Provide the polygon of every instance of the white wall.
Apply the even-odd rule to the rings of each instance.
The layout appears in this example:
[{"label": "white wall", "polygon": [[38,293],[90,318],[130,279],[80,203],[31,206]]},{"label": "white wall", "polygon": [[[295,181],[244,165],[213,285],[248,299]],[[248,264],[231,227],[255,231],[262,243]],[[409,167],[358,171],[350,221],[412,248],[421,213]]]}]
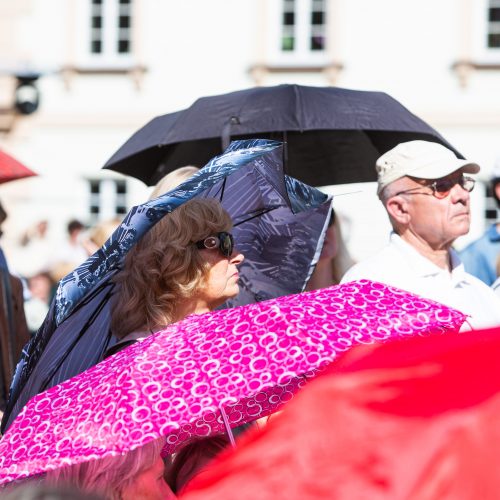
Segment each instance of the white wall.
[{"label": "white wall", "polygon": [[[73,61],[79,41],[78,20],[74,15],[86,0],[23,0],[15,10],[7,1],[0,2],[0,29],[15,34],[8,49],[0,47],[0,63],[28,62],[51,71],[39,81],[42,97],[40,111],[21,120],[11,133],[0,137],[0,145],[39,173],[41,177],[0,186],[0,198],[10,213],[2,243],[10,251],[15,251],[13,243],[21,231],[43,215],[51,218],[58,229],[55,241],[63,234],[63,223],[72,217],[85,217],[87,198],[85,179],[89,177],[115,177],[120,174],[100,170],[103,164],[130,135],[154,116],[187,107],[198,97],[246,88],[254,84],[248,69],[255,63],[265,62],[266,3],[278,0],[184,0],[178,3],[159,0],[136,0],[137,63],[148,68],[137,87],[133,78],[122,75],[76,75],[67,82],[54,70]],[[464,88],[451,66],[470,49],[468,23],[463,7],[474,8],[484,1],[424,0],[413,2],[401,0],[329,0],[336,13],[333,26],[336,46],[330,50],[343,65],[336,84],[350,88],[386,91],[436,128],[459,150],[484,165],[479,178],[486,180],[496,157],[500,155],[497,139],[500,133],[499,71],[473,72]],[[333,202],[346,222],[350,221],[350,246],[356,258],[362,258],[381,246],[387,239],[388,224],[371,185],[327,188],[336,193],[362,189],[362,193],[339,196]],[[289,82],[310,85],[328,85],[325,74],[288,73],[267,75],[262,82],[267,85]],[[474,219],[470,238],[481,233],[484,227],[482,189],[474,192]],[[149,191],[141,182],[130,180],[129,207],[147,197]]]}]

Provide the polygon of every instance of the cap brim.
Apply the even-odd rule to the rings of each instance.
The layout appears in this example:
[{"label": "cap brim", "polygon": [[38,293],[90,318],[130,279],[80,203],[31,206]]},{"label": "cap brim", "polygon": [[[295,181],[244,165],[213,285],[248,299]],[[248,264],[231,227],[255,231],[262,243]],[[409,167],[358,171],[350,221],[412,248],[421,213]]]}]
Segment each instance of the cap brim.
[{"label": "cap brim", "polygon": [[458,160],[451,162],[449,160],[438,163],[418,167],[406,173],[407,176],[425,179],[438,179],[449,175],[458,170],[462,169],[464,173],[476,174],[480,171],[480,167],[478,164],[465,160]]}]

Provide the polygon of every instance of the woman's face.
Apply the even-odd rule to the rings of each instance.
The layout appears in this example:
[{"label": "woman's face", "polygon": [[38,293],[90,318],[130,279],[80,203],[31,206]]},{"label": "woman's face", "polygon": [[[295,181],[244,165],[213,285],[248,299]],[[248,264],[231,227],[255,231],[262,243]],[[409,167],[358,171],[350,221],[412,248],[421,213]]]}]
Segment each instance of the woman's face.
[{"label": "woman's face", "polygon": [[199,292],[199,301],[205,303],[209,310],[214,309],[239,293],[239,287],[238,283],[239,277],[237,266],[244,260],[244,256],[235,247],[230,257],[226,257],[217,249],[201,249],[200,251],[203,256],[210,265],[210,268],[204,284]]},{"label": "woman's face", "polygon": [[122,495],[123,500],[174,500],[176,497],[164,479],[164,463],[160,456],[158,458],[154,465],[137,476],[134,482],[123,490]]}]

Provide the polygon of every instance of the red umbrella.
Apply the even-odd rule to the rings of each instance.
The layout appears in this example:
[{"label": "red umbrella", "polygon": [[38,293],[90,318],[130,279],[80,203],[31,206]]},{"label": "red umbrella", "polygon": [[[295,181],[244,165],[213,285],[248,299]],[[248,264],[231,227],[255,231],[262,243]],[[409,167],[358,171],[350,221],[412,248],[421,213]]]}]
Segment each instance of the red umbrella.
[{"label": "red umbrella", "polygon": [[354,499],[389,500],[394,499],[435,500],[496,499],[500,490],[500,476],[496,469],[500,452],[500,369],[498,363],[500,352],[500,328],[459,334],[395,341],[375,348],[364,346],[351,350],[323,376],[304,388],[264,430],[243,437],[237,450],[226,452],[188,486],[182,500],[209,500],[222,498],[271,500]]},{"label": "red umbrella", "polygon": [[0,150],[0,183],[3,183],[27,177],[36,176],[37,174],[8,154]]}]

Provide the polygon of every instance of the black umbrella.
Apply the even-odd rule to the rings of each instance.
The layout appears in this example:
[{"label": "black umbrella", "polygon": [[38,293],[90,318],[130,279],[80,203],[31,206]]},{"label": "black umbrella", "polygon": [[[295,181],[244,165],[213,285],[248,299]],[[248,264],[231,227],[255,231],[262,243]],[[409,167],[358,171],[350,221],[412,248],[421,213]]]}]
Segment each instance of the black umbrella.
[{"label": "black umbrella", "polygon": [[390,96],[381,92],[358,91],[333,87],[312,87],[296,85],[281,85],[272,87],[258,87],[221,95],[201,98],[185,110],[155,118],[133,135],[108,161],[103,168],[117,171],[137,178],[149,185],[156,183],[164,174],[187,164],[202,166],[211,158],[223,151],[231,139],[254,138],[267,138],[283,140],[287,143],[285,173],[311,185],[317,186],[376,180],[374,165],[378,157],[401,142],[420,139],[437,142],[449,148],[459,157],[463,158],[440,134]]}]

